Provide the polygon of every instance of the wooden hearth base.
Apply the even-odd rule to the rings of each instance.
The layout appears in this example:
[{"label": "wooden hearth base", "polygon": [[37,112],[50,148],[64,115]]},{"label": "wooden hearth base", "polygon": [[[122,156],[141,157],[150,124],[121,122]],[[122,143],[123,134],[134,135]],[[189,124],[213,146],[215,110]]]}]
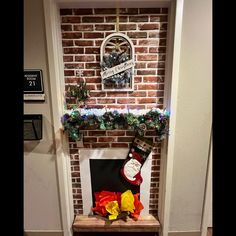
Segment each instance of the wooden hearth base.
[{"label": "wooden hearth base", "polygon": [[127,221],[121,220],[122,219],[111,222],[107,221],[95,216],[91,216],[77,215],[74,220],[73,227],[73,231],[76,232],[159,232],[160,227],[160,223],[159,222],[155,217],[151,215],[143,217],[139,217],[139,218],[136,222],[132,219],[128,218]]}]

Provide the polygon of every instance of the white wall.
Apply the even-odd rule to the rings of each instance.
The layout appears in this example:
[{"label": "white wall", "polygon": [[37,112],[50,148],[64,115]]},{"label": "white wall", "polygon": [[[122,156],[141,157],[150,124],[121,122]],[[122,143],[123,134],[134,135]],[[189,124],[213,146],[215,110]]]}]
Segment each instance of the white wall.
[{"label": "white wall", "polygon": [[181,46],[180,64],[177,111],[170,111],[176,114],[177,118],[176,123],[176,137],[175,142],[172,191],[171,196],[171,206],[169,231],[200,231],[206,175],[210,133],[212,119],[211,115],[212,103],[212,27],[212,4],[211,0],[184,0],[182,37]]},{"label": "white wall", "polygon": [[31,114],[39,113],[43,114],[43,139],[39,141],[24,141],[24,231],[51,230],[62,230],[61,222],[58,186],[56,170],[55,155],[55,151],[53,141],[53,133],[50,96],[49,91],[49,83],[46,45],[45,38],[45,30],[43,10],[43,4],[41,0],[24,0],[24,69],[42,69],[43,73],[43,78],[45,89],[46,101],[42,103],[37,103],[33,102],[24,104],[24,114]]}]

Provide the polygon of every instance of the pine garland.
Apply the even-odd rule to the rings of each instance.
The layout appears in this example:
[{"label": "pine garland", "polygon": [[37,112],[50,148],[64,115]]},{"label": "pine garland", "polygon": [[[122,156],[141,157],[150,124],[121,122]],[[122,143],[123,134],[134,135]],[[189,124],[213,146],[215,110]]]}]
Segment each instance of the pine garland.
[{"label": "pine garland", "polygon": [[71,114],[67,113],[63,116],[61,121],[65,131],[68,133],[69,137],[76,141],[80,140],[81,135],[80,130],[89,129],[111,130],[114,129],[129,129],[134,130],[143,136],[147,129],[155,129],[158,140],[163,140],[168,133],[169,112],[158,109],[153,109],[144,114],[140,115],[136,115],[130,112],[126,113],[120,113],[116,110],[112,112],[108,111],[103,114],[98,116],[94,114],[83,115],[77,110],[72,110]]}]

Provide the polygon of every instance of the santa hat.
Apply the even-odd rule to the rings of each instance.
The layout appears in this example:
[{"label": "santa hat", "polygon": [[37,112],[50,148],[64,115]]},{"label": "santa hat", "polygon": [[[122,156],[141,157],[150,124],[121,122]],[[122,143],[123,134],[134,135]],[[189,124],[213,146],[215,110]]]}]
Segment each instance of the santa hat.
[{"label": "santa hat", "polygon": [[141,157],[139,153],[133,151],[133,152],[130,153],[129,156],[135,159],[139,162],[142,163]]}]

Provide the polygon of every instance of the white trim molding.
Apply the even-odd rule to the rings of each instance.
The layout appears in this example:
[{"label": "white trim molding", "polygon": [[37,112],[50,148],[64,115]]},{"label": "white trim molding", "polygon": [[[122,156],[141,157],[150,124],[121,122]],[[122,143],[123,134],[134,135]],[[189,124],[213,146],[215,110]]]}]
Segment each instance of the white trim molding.
[{"label": "white trim molding", "polygon": [[[159,218],[161,226],[160,236],[168,236],[169,228],[170,213],[171,193],[172,185],[173,167],[174,159],[175,137],[176,115],[178,96],[179,73],[180,55],[181,43],[182,23],[184,0],[173,0],[170,7],[171,11],[171,16],[175,18],[173,31],[174,31],[173,39],[169,38],[169,47],[173,41],[173,55],[171,72],[169,76],[168,87],[165,91],[168,95],[168,101],[166,101],[170,111],[170,116],[169,127],[170,133],[168,139],[164,144],[166,150],[162,150],[163,156],[162,155],[161,186],[161,208],[159,214]],[[168,62],[168,66],[170,66],[170,62]],[[168,56],[170,57],[170,53]]]},{"label": "white trim molding", "polygon": [[60,117],[62,117],[64,113],[64,77],[63,56],[61,42],[60,20],[59,15],[59,9],[55,0],[44,0],[44,7],[45,21],[46,35],[48,58],[51,96],[52,98],[52,110],[53,116],[54,134],[56,150],[57,169],[59,189],[60,201],[61,214],[64,236],[72,236],[72,225],[74,216],[73,211],[72,183],[71,179],[70,166],[70,160],[68,152],[68,144],[65,137],[62,132],[62,125],[60,121]]}]

